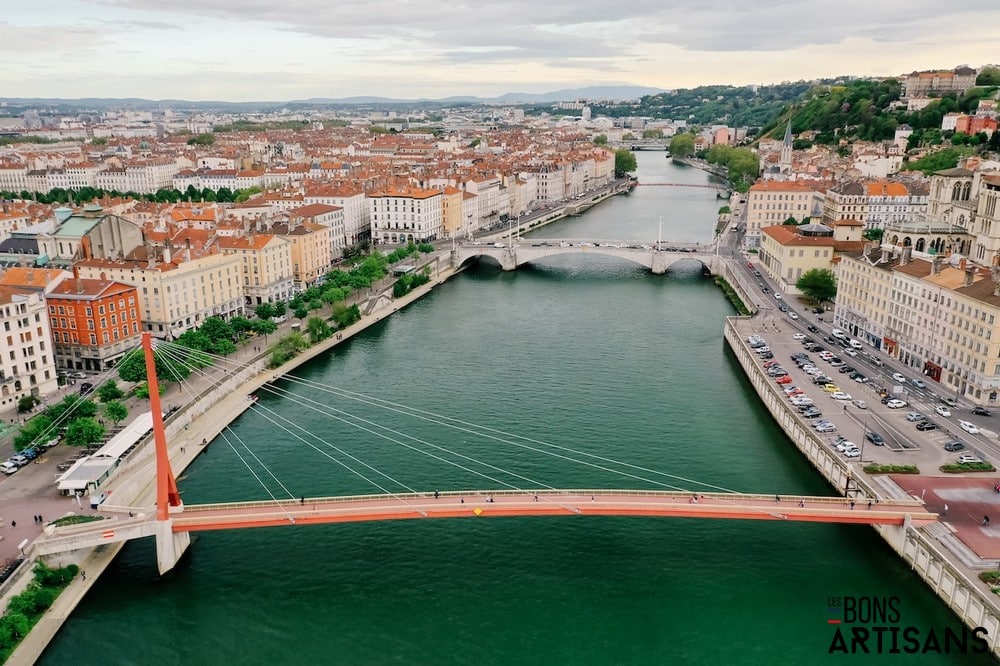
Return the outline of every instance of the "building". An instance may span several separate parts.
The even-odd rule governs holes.
[[[56,365],[59,370],[78,370],[101,371],[113,367],[122,356],[140,343],[141,325],[138,294],[136,287],[119,282],[90,279],[63,279],[46,297],[53,339]]]
[[[244,237],[220,237],[217,242],[219,247],[223,253],[238,256],[242,263],[243,289],[248,309],[266,302],[286,301],[293,297],[292,248],[292,241],[269,234],[252,234]]]
[[[423,189],[412,187],[396,187],[368,194],[373,241],[380,243],[395,245],[410,242],[417,243],[436,240],[442,233],[442,192],[436,189]],[[482,219],[483,209],[479,206],[479,219]]]
[[[902,93],[901,98],[905,100],[912,97],[927,97],[932,93],[939,95],[949,93],[955,93],[959,98],[974,86],[977,74],[975,69],[962,66],[950,71],[940,71],[914,72],[902,78]]]
[[[57,375],[52,347],[50,325],[44,297],[41,292],[25,290],[18,287],[0,286],[0,338],[3,342],[0,357],[0,411],[15,411],[20,398],[31,395],[41,398],[57,390]]]
[[[842,257],[838,269],[838,294],[834,323],[861,341],[892,356],[932,381],[939,382],[962,395],[975,404],[997,405],[1000,388],[1000,269],[979,267],[958,254],[948,258],[937,256],[929,260],[913,259],[910,248],[903,248],[893,257],[889,248]]]
[[[815,189],[816,185],[803,181],[760,180],[750,187],[747,197],[747,212],[746,243],[748,247],[757,247],[761,241],[761,231],[764,227],[782,224],[791,217],[800,223],[811,216],[819,216],[822,211],[823,195]]]
[[[290,242],[291,264],[291,275],[296,289],[302,290],[316,283],[317,279],[329,272],[333,261],[332,242],[333,231],[330,227],[310,222],[302,222],[293,217],[288,220],[274,223],[264,231]]]

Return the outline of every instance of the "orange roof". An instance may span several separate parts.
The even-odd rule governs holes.
[[[803,181],[785,181],[763,180],[755,183],[750,187],[750,191],[785,192],[810,192],[815,191],[813,184]]]
[[[63,280],[59,285],[50,292],[49,298],[65,296],[74,296],[92,298],[111,295],[131,291],[138,291],[135,286],[119,282],[105,280],[80,278]]]
[[[891,181],[880,180],[867,184],[867,196],[883,196],[904,197],[908,195],[908,190],[902,183]]]
[[[803,236],[797,233],[798,227],[794,225],[778,225],[763,228],[760,232],[767,235],[783,246],[834,246],[834,239],[830,236]]]
[[[40,290],[53,281],[67,274],[63,269],[52,269],[17,267],[10,267],[0,277],[0,285]]]
[[[219,237],[217,241],[220,248],[224,250],[240,250],[247,249],[260,250],[264,248],[275,236],[271,234],[253,234],[255,235],[244,237]]]

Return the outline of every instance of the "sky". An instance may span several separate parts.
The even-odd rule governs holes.
[[[845,75],[893,76],[916,70],[976,67],[1000,61],[1000,0],[967,0],[954,4],[931,0],[610,0],[155,0],[2,0],[0,15],[0,97],[98,97],[242,101],[283,101],[320,97],[377,96],[412,99],[467,95],[491,97],[510,92],[543,92],[594,85],[636,85],[667,89],[713,84],[762,84]]]

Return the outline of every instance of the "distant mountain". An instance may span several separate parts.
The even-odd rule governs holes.
[[[342,105],[384,105],[518,103],[551,103],[581,99],[604,100],[628,100],[666,92],[662,89],[628,85],[615,86],[593,86],[540,93],[508,93],[492,99],[474,96],[454,96],[437,99],[406,99],[371,96],[356,96],[340,98],[313,98],[283,102],[255,102],[193,101],[172,99],[152,100],[137,98],[85,98],[73,99],[51,98],[0,98],[0,102],[15,107],[45,107],[62,109],[73,108],[98,109],[129,107],[144,110],[162,108],[229,111],[233,112],[278,109],[293,106]]]

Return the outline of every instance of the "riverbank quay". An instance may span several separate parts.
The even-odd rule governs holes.
[[[208,368],[210,376],[193,378],[187,387],[172,385],[162,398],[164,404],[183,404],[165,425],[172,471],[177,478],[201,455],[208,454],[219,434],[252,405],[249,395],[358,334],[426,295],[461,270],[442,261],[448,254],[434,254],[424,258],[418,267],[431,269],[430,281],[399,298],[392,298],[392,279],[381,289],[361,301],[362,318],[329,338],[310,347],[278,368],[267,368],[269,355],[265,352],[256,355],[248,345],[228,366]],[[77,563],[86,576],[78,576],[63,591],[10,657],[9,664],[30,664],[36,661],[92,586],[124,547],[123,542],[47,558],[51,562]],[[109,529],[128,520],[130,511],[140,520],[155,508],[155,462],[150,437],[123,464],[106,485],[108,500],[96,511],[84,507],[76,513],[105,516]],[[25,562],[4,586],[0,603],[5,609],[10,598],[24,590],[32,579],[31,572],[35,558],[31,557],[29,544]],[[72,528],[47,528],[47,532],[58,534],[71,532]]]
[[[985,638],[994,657],[1000,657],[1000,599],[976,575],[987,566],[996,569],[1000,563],[976,557],[981,565],[970,559],[971,551],[955,538],[955,521],[965,520],[953,504],[951,512],[945,504],[940,521],[924,527],[904,526],[876,526],[876,530],[885,541],[970,629],[983,626],[989,634]],[[748,335],[763,332],[760,317],[729,317],[725,323],[724,338],[761,401],[793,444],[833,487],[838,494],[852,497],[860,507],[887,498],[917,497],[937,509],[922,494],[914,495],[890,477],[867,475],[860,464],[844,459],[812,429],[805,426],[799,415],[784,397],[777,384],[768,376],[746,342]],[[976,514],[967,528],[984,529],[974,523],[982,517]],[[778,334],[770,330],[767,335],[773,339]],[[1000,505],[1000,495],[996,496],[995,504]],[[984,491],[987,499],[993,490]]]

